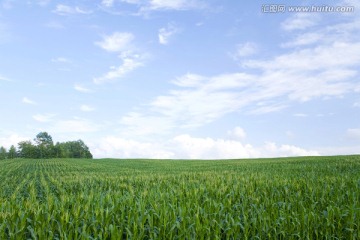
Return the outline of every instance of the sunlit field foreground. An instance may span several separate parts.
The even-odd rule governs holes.
[[[360,239],[360,156],[343,156],[339,157],[312,157],[250,160],[194,161],[154,160],[89,160],[61,159],[39,160],[20,159],[0,161],[0,239],[205,239]]]

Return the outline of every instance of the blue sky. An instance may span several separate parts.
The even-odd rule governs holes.
[[[82,139],[90,148],[95,157],[202,158],[242,158],[311,155],[327,155],[360,153],[360,8],[358,1],[276,1],[286,7],[285,12],[272,13],[264,12],[273,1],[134,0],[72,1],[40,0],[2,0],[0,5],[0,145],[7,147],[20,141],[33,139],[39,131],[47,131],[55,141],[62,141]],[[354,12],[290,12],[290,6],[326,6],[353,6]]]

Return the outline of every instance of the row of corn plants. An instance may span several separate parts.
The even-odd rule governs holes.
[[[39,160],[20,159],[0,161],[0,239],[360,239],[360,156],[341,156],[339,157],[313,157],[274,159],[206,161],[138,160],[116,160],[112,159],[92,160],[57,159]]]

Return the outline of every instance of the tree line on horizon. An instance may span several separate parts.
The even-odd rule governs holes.
[[[7,151],[5,147],[1,146],[0,149],[0,160],[8,159],[21,158],[37,159],[54,158],[93,158],[93,157],[87,145],[80,139],[76,141],[58,142],[54,144],[51,136],[46,132],[41,132],[35,136],[34,142],[29,140],[19,142],[17,148],[13,145]]]

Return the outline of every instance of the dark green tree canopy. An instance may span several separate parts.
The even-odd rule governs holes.
[[[8,154],[8,158],[11,159],[13,159],[17,157],[17,154],[16,149],[14,145],[12,145],[9,150]]]
[[[46,132],[39,132],[41,133],[37,134],[35,139],[34,140],[38,146],[39,145],[49,146],[53,145],[53,141],[51,136]]]
[[[18,143],[18,157],[23,158],[37,158],[39,152],[36,146],[31,143],[31,141],[23,141]]]
[[[52,137],[46,132],[40,132],[34,139],[34,144],[30,141],[22,141],[18,143],[18,147],[16,151],[15,145],[10,147],[8,153],[4,147],[0,147],[0,160],[6,158],[11,159],[19,157],[20,158],[93,158],[92,154],[87,146],[82,140],[72,141],[65,142],[61,143],[58,142],[54,145]]]
[[[7,150],[3,147],[1,145],[0,150],[0,160],[6,159],[7,155]]]

